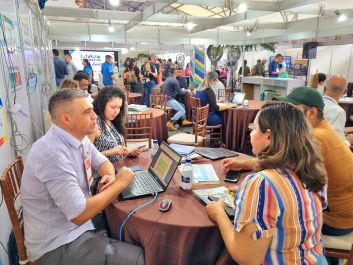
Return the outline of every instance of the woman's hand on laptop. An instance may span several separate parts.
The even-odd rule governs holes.
[[[116,176],[116,181],[119,182],[122,187],[125,188],[132,182],[134,178],[134,174],[132,170],[126,167],[122,167],[124,168],[121,168]]]

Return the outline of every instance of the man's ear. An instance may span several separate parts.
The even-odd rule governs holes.
[[[71,118],[69,114],[68,113],[62,112],[60,115],[60,122],[65,125],[70,125],[71,123]]]

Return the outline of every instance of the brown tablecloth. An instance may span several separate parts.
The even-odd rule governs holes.
[[[136,212],[129,220],[124,229],[124,235],[125,241],[141,245],[145,250],[146,265],[184,265],[188,264],[197,265],[223,265],[232,263],[226,250],[221,236],[218,229],[214,223],[208,218],[204,204],[190,191],[185,191],[179,188],[178,184],[180,179],[180,172],[177,170],[167,191],[159,195],[154,203]],[[118,238],[120,226],[130,211],[145,202],[151,199],[151,197],[124,201],[115,201],[107,207],[106,212],[110,229],[114,238]],[[150,152],[146,152],[135,158],[126,158],[115,163],[114,166],[118,168],[125,166],[133,166],[137,165],[144,169],[147,169],[151,160]],[[222,180],[219,185],[199,185],[198,187],[203,189],[205,188],[224,185],[229,187],[228,183],[223,182],[223,175],[220,171],[221,165],[221,160],[213,162],[207,159],[201,159],[199,163],[212,163],[217,174]],[[162,213],[158,210],[160,202],[163,198],[168,198],[172,200],[172,207],[170,211]],[[244,159],[249,157],[240,153],[239,159]],[[239,183],[242,182],[247,174],[242,174]]]
[[[225,134],[225,144],[227,149],[235,150],[235,149],[239,148],[243,149],[245,145],[246,135],[247,137],[249,123],[253,122],[255,118],[257,113],[265,102],[256,100],[249,100],[249,107],[245,108],[239,107],[235,109],[230,109],[223,111],[224,122]]]
[[[166,126],[166,121],[167,123],[166,117],[164,111],[160,109],[150,108],[145,112],[142,113],[147,113],[152,112],[153,118],[153,139],[157,139],[159,142],[162,141],[167,141],[168,137],[168,130]]]
[[[349,99],[341,100],[339,101],[339,105],[345,110],[346,114],[346,127],[350,127],[353,126],[353,121],[350,120],[350,116],[353,115],[353,97],[351,101],[350,98]]]
[[[140,104],[144,103],[142,101],[142,94],[140,93],[129,92],[128,97],[128,103],[131,104]]]

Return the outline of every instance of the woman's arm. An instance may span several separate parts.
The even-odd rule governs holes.
[[[235,231],[231,222],[226,214],[224,210],[224,202],[220,200],[216,202],[210,202],[206,208],[209,216],[218,226],[227,249],[230,254],[234,260],[240,264],[245,265],[250,264],[252,265],[256,264],[260,264],[264,261],[267,249],[268,249],[271,238],[272,237],[268,238],[256,240],[253,239],[253,235],[258,229],[255,224],[251,223],[244,226],[240,232]]]

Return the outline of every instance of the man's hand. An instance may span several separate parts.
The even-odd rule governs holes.
[[[209,203],[206,207],[207,213],[210,219],[213,221],[217,222],[217,218],[220,216],[226,215],[225,211],[224,210],[225,205],[222,199],[217,200],[219,201],[213,201],[209,202]]]
[[[122,167],[116,176],[116,181],[124,188],[125,188],[132,182],[134,178],[134,174],[132,170],[126,167]]]
[[[116,177],[114,176],[108,175],[104,175],[101,179],[98,185],[98,189],[100,193],[101,192],[103,191],[116,181]]]

